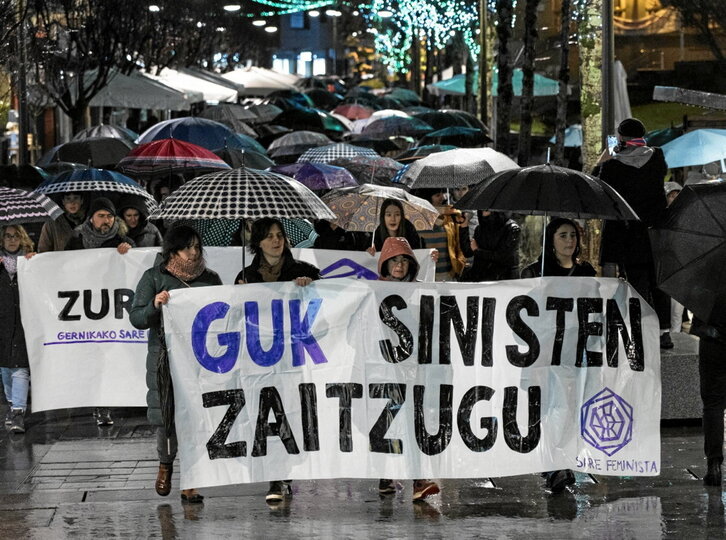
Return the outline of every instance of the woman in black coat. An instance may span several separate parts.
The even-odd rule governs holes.
[[[506,214],[499,212],[478,211],[479,224],[475,230],[474,236],[471,241],[471,247],[473,251],[473,265],[464,271],[459,281],[466,282],[495,281],[519,278],[519,248],[520,226]]]
[[[24,416],[27,409],[27,400],[29,385],[29,365],[20,313],[20,305],[17,275],[17,259],[23,256],[29,258],[34,255],[32,251],[33,245],[26,231],[20,225],[11,225],[0,229],[0,238],[2,242],[0,249],[0,368],[6,400],[11,406],[4,423],[14,433],[25,433]]]
[[[239,284],[269,282],[280,282],[293,281],[299,286],[307,286],[314,280],[320,279],[319,269],[311,264],[294,259],[290,250],[290,246],[281,221],[273,218],[261,218],[253,223],[250,240],[250,249],[254,255],[253,262],[237,275],[234,282]],[[278,503],[291,495],[291,481],[272,481],[266,496],[266,502],[273,504]]]

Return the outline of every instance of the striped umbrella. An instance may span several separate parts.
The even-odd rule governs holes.
[[[210,151],[197,145],[176,139],[162,139],[140,145],[119,162],[118,168],[124,172],[142,176],[147,175],[176,173],[190,171],[204,171],[231,168],[222,159]]]
[[[39,193],[4,187],[0,187],[0,222],[3,226],[31,222],[36,222],[50,220],[55,220],[63,214],[63,210],[49,198],[45,195]]]

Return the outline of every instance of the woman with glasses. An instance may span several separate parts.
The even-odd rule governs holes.
[[[18,225],[10,225],[0,229],[2,247],[0,251],[0,368],[6,400],[10,407],[4,423],[12,433],[21,434],[25,432],[24,417],[26,412],[30,373],[23,328],[20,316],[20,306],[17,276],[17,259],[22,256],[29,258],[33,256],[33,244],[24,228]]]

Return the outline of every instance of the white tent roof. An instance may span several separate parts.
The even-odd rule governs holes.
[[[256,96],[265,96],[276,90],[298,90],[294,85],[297,76],[290,76],[266,69],[252,66],[252,67],[236,70],[223,74],[224,78],[244,86],[244,90],[240,93],[243,95]]]
[[[187,72],[182,72],[168,68],[164,68],[158,75],[144,74],[175,89],[184,92],[191,91],[202,92],[204,101],[209,103],[230,102],[237,103],[238,91],[195,76]]]
[[[138,72],[132,72],[129,76],[116,71],[111,77],[107,85],[91,99],[89,105],[125,108],[156,109],[169,110],[189,110],[192,103],[203,100],[202,94],[195,91],[184,92],[176,90],[160,82],[154,80]]]

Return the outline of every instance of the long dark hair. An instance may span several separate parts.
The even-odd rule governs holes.
[[[397,237],[401,237],[405,236],[406,226],[405,224],[406,220],[402,203],[398,200],[388,198],[382,203],[379,215],[379,229],[381,238],[384,239],[390,236]],[[400,210],[401,218],[398,228],[394,234],[390,235],[385,223],[385,212],[390,206],[395,206]]]
[[[543,254],[545,263],[545,275],[549,274],[546,269],[560,266],[555,254],[554,245],[554,238],[557,230],[564,225],[569,225],[574,228],[576,235],[576,247],[572,255],[572,261],[573,265],[577,265],[577,258],[581,251],[581,242],[579,230],[577,224],[570,219],[557,217],[551,220],[545,229],[545,241],[544,252],[537,261],[541,264]]]
[[[251,232],[249,248],[254,255],[258,255],[261,251],[260,242],[265,239],[272,226],[277,225],[281,231],[285,242],[285,251],[290,251],[290,246],[289,241],[282,223],[278,218],[260,218],[253,223]]]
[[[195,238],[198,241],[201,254],[204,255],[201,236],[194,228],[184,225],[180,225],[169,228],[166,233],[163,240],[162,253],[162,259],[164,263],[168,262],[173,254],[175,254],[184,249],[192,246]]]

